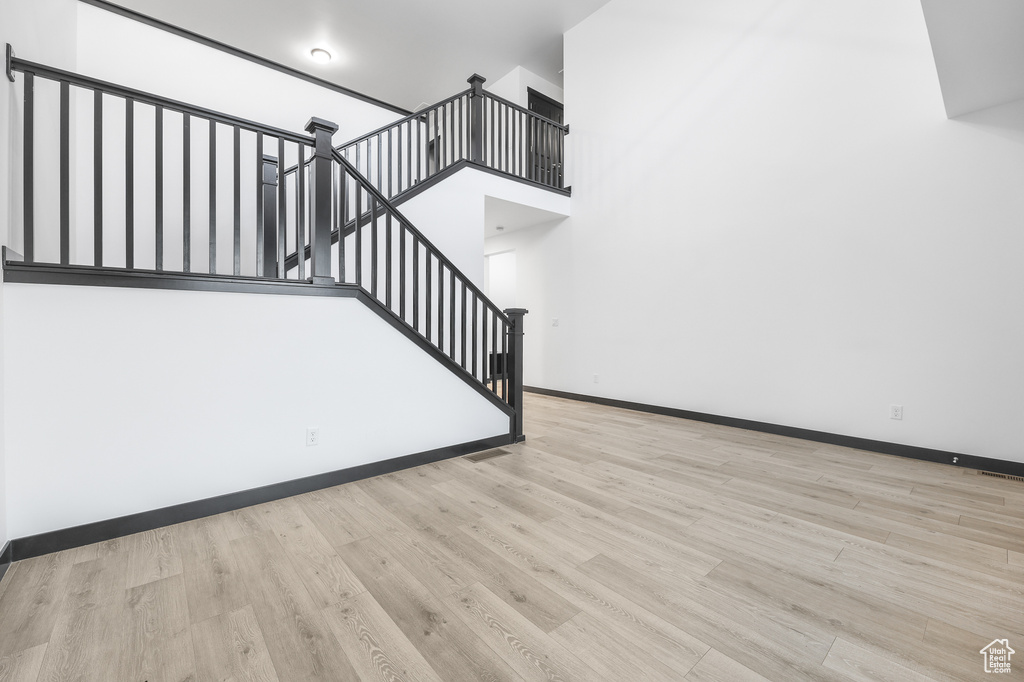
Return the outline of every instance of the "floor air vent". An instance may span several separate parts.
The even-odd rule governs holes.
[[[475,462],[483,461],[510,454],[510,451],[501,448],[465,456],[465,459]]]
[[[980,474],[990,476],[1002,478],[1017,481],[1024,482],[1024,477],[1004,474],[985,471],[979,471]]]

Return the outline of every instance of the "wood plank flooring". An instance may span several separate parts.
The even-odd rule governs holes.
[[[666,680],[694,682],[986,679],[980,649],[997,637],[1024,653],[1024,484],[957,468],[548,397],[526,395],[527,442],[478,457],[456,459],[14,564],[0,586],[0,681],[430,680]],[[1001,679],[1024,679],[1023,653],[1010,674]]]

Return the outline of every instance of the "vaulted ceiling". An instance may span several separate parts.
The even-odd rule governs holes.
[[[116,4],[409,109],[439,100],[465,87],[465,79],[475,71],[494,81],[519,64],[556,84],[561,86],[562,34],[603,6],[610,0],[515,0],[507,3],[490,0],[286,0],[112,0]],[[1024,0],[921,0],[948,116],[953,117],[1024,98]],[[326,65],[310,60],[310,50],[317,46],[329,50],[334,58]]]

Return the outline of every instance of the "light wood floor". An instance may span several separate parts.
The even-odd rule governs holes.
[[[532,395],[527,397],[527,444],[489,453],[496,457],[454,460],[15,564],[0,585],[0,680],[176,681],[183,680],[684,680],[691,682],[763,680],[985,680],[980,649],[994,639],[1008,638],[1020,657],[1007,679],[1024,679],[1024,485],[951,467]]]

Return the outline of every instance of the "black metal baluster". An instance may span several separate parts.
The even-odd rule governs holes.
[[[69,264],[70,242],[70,101],[70,86],[68,82],[60,81],[60,189],[61,195],[59,200],[60,214],[59,239],[60,263],[65,265]]]
[[[393,195],[392,191],[393,165],[392,129],[389,128],[387,132],[388,136],[388,144],[387,167],[388,171],[387,176],[387,192],[385,196],[390,199]]]
[[[422,157],[423,137],[423,127],[417,123],[416,128],[416,135],[417,141],[415,146],[416,150],[416,182],[417,184],[422,181],[421,169],[422,163],[421,155]]]
[[[378,191],[383,192],[382,177],[382,157],[381,159],[382,151],[382,134],[378,134],[376,137],[377,157],[377,180],[376,187]]]
[[[157,106],[155,113],[155,252],[155,268],[159,271],[163,271],[164,251],[164,177],[163,106]]]
[[[134,269],[134,239],[135,235],[134,226],[134,161],[134,101],[129,97],[126,101],[125,120],[125,182],[126,186],[125,193],[126,200],[125,207],[125,229],[126,269]]]
[[[305,253],[306,242],[305,233],[306,205],[306,165],[304,155],[304,145],[300,144],[298,151],[296,206],[297,211],[296,226],[296,238],[298,258],[298,279],[303,282],[306,278]]]
[[[495,116],[495,100],[488,97],[487,100],[490,104],[488,107],[490,116],[490,134],[486,136],[490,144],[490,162],[486,165],[492,168],[496,168],[495,161],[495,138],[497,135],[498,123]]]
[[[346,247],[345,243],[347,219],[347,210],[348,200],[347,191],[348,183],[347,170],[343,166],[339,168],[340,181],[339,196],[339,228],[338,247],[339,269],[339,283],[346,283]]]
[[[472,339],[471,364],[471,372],[475,378],[477,376],[478,333],[478,315],[479,301],[475,292],[473,292],[472,305],[471,330]]]
[[[405,188],[403,184],[403,143],[402,126],[405,124],[399,124],[396,130],[396,135],[397,139],[396,144],[397,149],[396,160],[397,166],[396,173],[397,195],[403,192]]]
[[[233,132],[233,250],[233,274],[236,276],[240,275],[240,242],[241,220],[241,183],[240,174],[241,170],[240,153],[240,129],[234,125]]]
[[[255,267],[257,277],[265,277],[265,211],[263,185],[264,145],[263,132],[256,131],[256,152],[255,156],[256,168],[255,179],[256,183],[255,192],[256,208],[255,253],[256,260]]]
[[[407,156],[406,171],[407,176],[406,189],[410,188],[412,185],[412,160],[413,138],[413,122],[409,121],[407,124],[407,147],[406,152]]]
[[[420,306],[419,287],[419,237],[414,232],[412,244],[412,257],[413,261],[412,280],[413,329],[419,330],[419,310]]]
[[[440,115],[437,108],[433,110],[434,116],[433,120],[434,136],[434,163],[433,172],[428,174],[428,176],[438,172],[441,167],[441,154],[440,139],[441,135],[440,124]]]
[[[517,113],[519,139],[518,144],[519,165],[517,174],[521,177],[528,177],[527,163],[528,155],[528,117],[521,112]]]
[[[545,137],[545,158],[546,162],[545,171],[545,182],[548,186],[552,185],[553,166],[552,139],[552,126],[548,123],[544,123]]]
[[[508,336],[510,329],[509,325],[503,322],[502,325],[502,332],[501,336],[502,346],[501,362],[502,366],[502,390],[501,397],[507,403],[509,402],[508,387]]]
[[[454,360],[455,356],[456,338],[456,297],[455,274],[454,270],[450,268],[450,282],[449,286],[450,292],[450,313],[449,356]]]
[[[491,385],[491,389],[493,393],[497,394],[498,369],[498,365],[501,359],[498,355],[497,315],[496,311],[491,310],[491,352],[489,358],[490,363]]]
[[[277,257],[278,263],[277,276],[282,279],[287,278],[286,263],[286,255],[287,251],[286,238],[287,211],[286,198],[285,153],[286,149],[284,139],[279,137],[278,143],[277,175],[278,209],[278,224]]]
[[[505,107],[506,132],[505,147],[505,166],[504,170],[507,172],[512,172],[513,166],[512,157],[514,149],[512,139],[514,135],[514,123],[512,119],[514,111],[509,107]]]
[[[426,340],[431,341],[432,322],[433,312],[432,285],[432,275],[431,271],[432,259],[432,255],[429,250],[425,248],[424,252],[425,258],[425,272],[426,276],[425,285],[425,301],[426,305],[425,309],[426,321]]]
[[[362,224],[363,220],[362,205],[362,200],[363,190],[358,181],[355,177],[355,188],[356,194],[354,223],[355,225],[355,251],[354,256],[356,285],[362,287],[362,258],[363,254],[362,245]]]
[[[512,152],[511,165],[512,173],[518,175],[520,170],[519,166],[520,148],[520,113],[516,110],[512,110],[510,115],[512,119],[512,135],[511,146]]]
[[[560,171],[559,175],[560,181],[559,187],[564,189],[565,185],[565,140],[567,131],[563,129],[560,134],[560,165],[559,167]]]
[[[385,305],[390,311],[392,304],[392,217],[389,210],[386,215],[385,224]]]
[[[495,100],[493,105],[494,107],[496,122],[495,147],[496,145],[495,156],[493,167],[497,170],[501,170],[503,162],[503,141],[505,132],[504,128],[503,111],[503,104]]]
[[[103,95],[101,91],[94,89],[94,147],[93,190],[94,266],[99,267],[103,266],[103,108]]]
[[[212,118],[209,122],[209,270],[210,274],[216,274],[216,213],[217,209],[216,168],[216,123]]]
[[[438,308],[437,323],[438,341],[437,346],[443,353],[445,336],[444,295],[444,265],[439,256],[438,260],[437,285]]]
[[[402,320],[406,321],[405,307],[406,293],[406,227],[404,221],[399,221],[399,287],[400,291],[399,300],[399,315]]]
[[[377,299],[378,281],[378,217],[379,203],[375,197],[371,197],[371,209],[370,254],[371,258],[370,267],[371,285],[370,292],[373,297]]]
[[[363,173],[364,177],[369,178],[369,174],[362,169],[360,165],[361,161],[361,150],[362,142],[360,142],[355,145],[355,162],[354,167],[361,173]],[[357,218],[358,220],[358,213]]]
[[[462,99],[461,97],[453,101],[452,105],[453,109],[453,156],[455,161],[462,160],[462,128],[461,124],[462,118]]]
[[[467,288],[464,281],[461,288],[461,318],[460,322],[461,330],[460,340],[461,344],[460,363],[463,369],[467,368],[467,312]]]
[[[536,180],[543,184],[545,180],[545,174],[546,157],[544,139],[545,131],[545,127],[542,121],[538,117],[535,121],[537,139],[535,145],[536,146],[537,170]]]
[[[23,204],[24,222],[23,245],[25,263],[34,263],[34,75],[28,71],[24,75],[24,103],[23,174]]]
[[[191,271],[191,161],[190,122],[189,113],[183,113],[183,120],[183,238],[183,272],[187,273]]]

